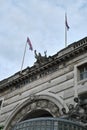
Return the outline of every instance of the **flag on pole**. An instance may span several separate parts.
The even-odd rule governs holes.
[[[27,38],[27,42],[29,46],[29,48],[32,52],[33,50],[33,48],[30,40],[28,36]]]
[[[69,26],[67,20],[67,14],[65,14],[65,25],[67,29],[68,31],[70,27]]]
[[[24,62],[26,50],[27,44],[29,45],[29,48],[32,52],[33,50],[33,48],[30,40],[28,36],[27,39],[27,40],[25,45],[23,57],[22,62],[21,69],[20,73],[22,73],[22,70]]]
[[[69,29],[70,28],[67,21],[67,13],[65,13],[65,48],[67,45],[67,32]]]

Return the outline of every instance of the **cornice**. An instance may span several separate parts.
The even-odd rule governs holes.
[[[33,67],[28,67],[22,71],[22,73],[19,72],[8,78],[1,81],[0,84],[0,90],[4,90],[6,88],[12,87],[11,86],[19,83],[28,78],[32,77],[34,75],[40,74],[43,70],[43,73],[46,69],[47,70],[53,66],[56,66],[57,65],[68,61],[71,60],[77,56],[83,54],[83,53],[87,53],[86,50],[87,52],[87,37],[84,38],[78,41],[71,44],[65,48],[61,50],[57,53],[55,55],[51,56],[48,57],[48,61],[41,65],[35,66],[37,65],[31,66]],[[36,80],[37,79],[33,79],[32,81]]]

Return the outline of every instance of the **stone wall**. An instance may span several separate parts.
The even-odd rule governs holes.
[[[87,53],[83,53],[85,54],[79,54],[76,57],[72,58],[72,55],[70,60],[67,60],[67,59],[60,64],[56,62],[56,71],[52,71],[48,74],[44,76],[42,76],[32,82],[30,82],[21,86],[22,87],[16,87],[14,83],[13,82],[13,86],[11,86],[11,88],[9,83],[8,88],[1,90],[0,91],[0,99],[2,100],[2,104],[0,110],[0,125],[4,125],[4,126],[11,121],[10,118],[11,116],[13,120],[14,119],[16,118],[18,112],[20,112],[19,107],[20,106],[26,107],[22,105],[25,104],[28,100],[33,103],[37,101],[36,100],[37,96],[39,96],[39,100],[41,100],[41,103],[43,99],[46,100],[46,103],[51,102],[55,105],[52,106],[56,106],[55,108],[55,112],[58,107],[58,112],[56,115],[52,113],[51,106],[48,110],[48,108],[44,109],[48,111],[49,110],[52,115],[57,117],[62,114],[61,108],[65,107],[67,111],[68,109],[69,104],[74,104],[73,99],[79,95],[77,94],[80,94],[87,91],[87,80],[79,81],[77,80],[78,74],[78,69],[77,71],[78,66],[87,62]],[[21,84],[21,79],[18,84],[18,85]],[[42,104],[41,107],[39,105],[39,109],[41,108],[42,110]],[[58,68],[57,69],[57,64],[58,64]],[[29,103],[25,105],[27,105],[30,103],[28,102]],[[31,112],[33,109],[32,107],[32,109]],[[7,121],[9,120],[9,122]],[[35,100],[32,100],[33,99]]]

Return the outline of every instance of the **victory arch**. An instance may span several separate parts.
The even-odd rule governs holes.
[[[21,72],[20,71],[16,73],[10,77],[1,81],[0,82],[0,130],[87,130],[87,37],[84,38],[72,44],[61,50],[54,55],[48,57],[45,51],[44,56],[43,56],[35,50],[35,55],[36,61],[32,67],[28,67]]]

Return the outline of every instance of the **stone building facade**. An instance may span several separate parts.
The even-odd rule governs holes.
[[[4,125],[4,130],[11,130],[11,129],[16,123],[29,119],[41,117],[59,117],[63,115],[63,108],[65,108],[67,113],[68,112],[70,104],[74,106],[77,104],[74,102],[74,98],[77,97],[83,102],[87,104],[87,37],[84,38],[74,43],[59,51],[59,52],[52,56],[47,57],[45,51],[45,56],[42,56],[35,51],[35,55],[36,61],[32,67],[28,67],[21,72],[19,72],[8,78],[1,81],[0,82],[0,125]],[[84,110],[87,112],[87,109]]]

